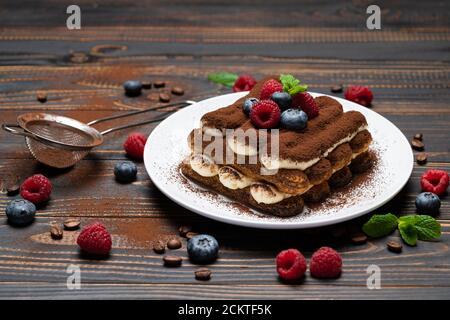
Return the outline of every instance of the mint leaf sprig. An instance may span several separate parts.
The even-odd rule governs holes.
[[[280,77],[280,83],[281,81],[283,87],[283,91],[284,91],[290,94],[291,96],[296,94],[300,92],[304,92],[307,90],[308,86],[303,84],[300,84],[300,80],[297,79],[293,76],[289,74],[282,74]]]
[[[208,74],[208,80],[213,82],[216,83],[221,84],[227,87],[232,87],[239,76],[236,74],[228,72],[217,72],[213,73]]]
[[[432,217],[428,215],[409,215],[398,218],[394,215],[389,213],[384,215],[373,215],[368,222],[365,223],[362,228],[363,232],[369,236],[374,238],[386,236],[392,233],[397,228],[399,229],[400,235],[405,243],[411,246],[415,246],[417,244],[417,240],[429,241],[440,237],[441,233],[441,225]]]

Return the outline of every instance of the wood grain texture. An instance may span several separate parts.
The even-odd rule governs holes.
[[[294,73],[311,86],[309,90],[329,94],[332,84],[360,84],[370,86],[375,96],[373,108],[398,126],[408,139],[420,132],[424,134],[428,163],[423,166],[415,165],[411,179],[400,193],[376,213],[392,212],[399,215],[415,213],[414,198],[420,191],[420,176],[426,169],[437,168],[450,171],[450,65],[448,50],[450,25],[448,0],[413,4],[406,0],[378,2],[382,12],[382,31],[368,31],[365,27],[367,1],[352,1],[347,3],[285,0],[275,2],[262,0],[257,7],[250,1],[143,1],[108,0],[95,4],[87,0],[78,0],[82,10],[82,30],[68,31],[64,26],[66,4],[51,0],[35,2],[6,0],[0,4],[0,122],[13,123],[19,114],[32,111],[44,111],[65,115],[84,121],[156,105],[158,93],[176,85],[184,87],[186,94],[172,100],[201,99],[228,92],[226,88],[207,82],[206,74],[220,70],[251,74],[258,78],[273,73]],[[22,138],[0,133],[0,188],[13,180],[21,181],[33,173],[42,173],[50,177],[54,186],[51,202],[39,208],[36,221],[26,228],[14,228],[8,224],[4,215],[0,217],[0,298],[67,299],[161,298],[298,299],[450,299],[450,203],[447,195],[443,197],[439,220],[443,229],[442,238],[433,242],[419,242],[417,247],[404,247],[403,253],[395,254],[385,249],[388,239],[399,239],[398,233],[357,246],[352,244],[348,235],[338,238],[331,236],[336,228],[356,231],[367,217],[330,227],[299,231],[256,230],[227,225],[201,217],[175,204],[157,190],[150,180],[142,163],[138,163],[138,181],[125,185],[115,182],[112,172],[115,162],[126,159],[122,144],[130,129],[107,136],[106,141],[70,170],[52,170],[32,160]],[[163,268],[161,256],[151,250],[152,242],[175,235],[179,225],[193,225],[194,231],[214,234],[222,245],[220,259],[211,266],[213,280],[204,284],[194,279],[195,266],[187,260],[184,248],[172,253],[183,256],[183,267],[174,269]],[[296,246],[308,256],[321,245],[331,245],[343,253],[344,273],[338,280],[321,281],[308,276],[303,282],[293,285],[282,284],[276,277],[274,258],[279,250]],[[113,236],[113,250],[110,258],[98,260],[81,255],[75,242],[78,231],[66,231],[62,240],[52,240],[49,234],[49,223],[74,216],[82,218],[82,225],[98,220],[106,224]],[[165,80],[168,88],[149,91],[137,99],[123,96],[122,82],[132,78],[146,80]],[[66,268],[70,264],[81,266],[82,290],[66,290]],[[382,268],[382,290],[368,290],[366,267],[375,263]],[[12,198],[0,192],[0,213]],[[42,104],[36,100],[37,91],[47,93],[48,101]],[[149,133],[156,125],[148,125],[137,129]],[[161,114],[154,112],[144,116],[149,117]],[[110,125],[124,124],[118,120]]]

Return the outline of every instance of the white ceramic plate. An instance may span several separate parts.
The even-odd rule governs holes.
[[[333,224],[354,218],[373,211],[390,200],[401,190],[408,180],[411,174],[413,166],[413,154],[407,139],[396,126],[382,116],[371,110],[359,105],[340,98],[333,97],[341,103],[345,111],[354,110],[361,112],[366,118],[373,138],[371,149],[376,153],[378,160],[368,179],[343,192],[335,192],[321,205],[312,209],[307,208],[305,212],[295,217],[281,218],[266,215],[253,210],[244,210],[234,202],[216,194],[209,192],[194,184],[189,182],[179,173],[178,166],[189,153],[189,149],[187,145],[187,137],[193,128],[198,128],[201,116],[210,111],[229,105],[248,93],[242,92],[219,96],[202,101],[178,111],[166,119],[156,127],[150,135],[145,147],[144,156],[145,167],[154,184],[166,195],[175,202],[188,209],[203,216],[226,223],[257,228],[278,229],[295,229],[316,227]],[[314,97],[322,95],[311,93]]]

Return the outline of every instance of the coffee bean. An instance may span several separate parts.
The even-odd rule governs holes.
[[[193,237],[200,234],[196,233],[197,232],[189,232],[186,234],[186,238],[189,239],[191,239]]]
[[[45,103],[47,100],[47,96],[46,94],[42,92],[38,92],[36,98],[37,96],[37,100],[42,103]]]
[[[387,242],[387,246],[388,250],[392,251],[393,252],[398,253],[402,252],[402,244],[396,241],[392,240],[391,240]]]
[[[86,53],[82,52],[75,52],[70,55],[69,60],[73,63],[84,63],[89,61],[89,57]]]
[[[153,84],[155,88],[161,88],[165,87],[165,82],[163,81],[158,80],[160,81],[155,81]]]
[[[65,220],[63,224],[64,224],[64,228],[67,230],[75,230],[79,228],[81,222],[80,219],[76,218],[69,218]]]
[[[343,86],[341,85],[335,85],[330,88],[331,92],[336,93],[342,93],[343,91]]]
[[[417,163],[421,165],[426,164],[427,160],[427,154],[423,152],[422,152],[418,154],[417,153],[416,159]]]
[[[153,84],[149,81],[143,81],[142,84],[142,88],[145,89],[151,89],[152,85]]]
[[[61,239],[63,236],[63,230],[60,225],[56,224],[52,224],[50,227],[50,233],[52,238],[55,239]]]
[[[11,186],[7,186],[6,191],[7,191],[7,195],[9,196],[13,196],[18,194],[20,190],[20,186],[17,184],[15,184]]]
[[[199,280],[205,281],[210,280],[211,276],[211,271],[207,268],[200,268],[195,271],[195,277],[198,281]]]
[[[170,95],[166,93],[160,93],[159,96],[159,100],[162,102],[169,102],[170,100]]]
[[[421,133],[416,134],[414,135],[414,139],[421,141],[423,140],[423,134]]]
[[[411,146],[412,144],[413,149],[418,150],[420,151],[424,149],[424,144],[420,140],[414,139],[411,142]]]
[[[176,95],[180,95],[180,96],[184,94],[184,92],[183,88],[176,86],[171,89],[172,94]]]
[[[367,242],[367,236],[363,233],[356,233],[358,234],[354,234],[351,238],[352,243],[357,244],[363,244]]]
[[[178,256],[163,256],[164,266],[171,267],[177,267],[181,266],[182,262],[182,258]]]
[[[163,241],[160,240],[156,242],[153,245],[153,251],[156,253],[161,254],[165,252],[165,245]]]
[[[183,237],[186,237],[187,233],[191,231],[191,227],[187,226],[180,226],[178,230],[179,231],[179,235]]]
[[[182,244],[181,241],[177,238],[171,238],[173,239],[169,239],[167,243],[167,247],[172,250],[181,248]]]

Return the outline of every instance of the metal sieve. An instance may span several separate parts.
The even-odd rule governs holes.
[[[12,134],[24,136],[28,147],[32,155],[40,162],[52,167],[61,168],[66,168],[72,166],[87,155],[91,149],[102,144],[104,135],[119,130],[160,121],[167,117],[169,114],[156,118],[144,121],[111,128],[100,132],[92,126],[101,122],[132,116],[150,111],[172,107],[184,107],[196,103],[193,101],[184,101],[142,110],[106,117],[92,121],[86,124],[77,120],[63,116],[44,113],[28,113],[17,116],[17,124],[2,124],[2,128],[6,131]]]

